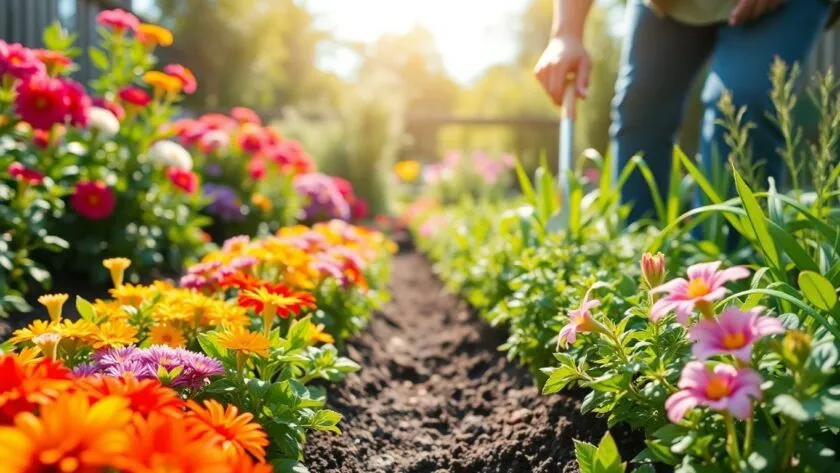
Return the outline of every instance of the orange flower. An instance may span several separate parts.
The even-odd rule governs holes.
[[[293,290],[283,284],[265,284],[258,288],[246,290],[239,295],[238,302],[241,307],[251,307],[262,317],[264,333],[268,336],[275,316],[278,315],[283,318],[287,318],[293,314],[298,315],[303,308],[315,308],[315,299],[311,294]]]
[[[308,332],[308,337],[311,342],[316,343],[335,343],[334,337],[330,334],[324,331],[324,324],[310,324]]]
[[[182,330],[173,325],[167,324],[157,325],[151,328],[148,337],[149,342],[154,345],[166,345],[172,347],[182,347],[186,345],[186,340],[183,334]]]
[[[239,414],[237,406],[229,405],[226,408],[214,400],[207,400],[203,402],[204,407],[191,400],[186,403],[188,408],[191,412],[187,418],[187,422],[204,441],[220,447],[229,456],[241,456],[246,452],[252,455],[260,461],[265,461],[265,448],[269,443],[267,436],[258,423],[252,422],[254,416],[250,413]]]
[[[26,411],[15,417],[14,427],[0,427],[0,458],[4,459],[0,469],[3,473],[46,472],[79,473],[98,472],[109,466],[121,455],[132,448],[126,428],[131,418],[131,412],[126,408],[128,400],[117,397],[108,397],[91,404],[84,393],[62,396],[54,403],[43,406],[39,416]],[[9,459],[15,459],[10,465],[5,463]]]
[[[168,29],[152,24],[142,24],[138,27],[137,34],[137,39],[146,46],[154,47],[159,45],[163,47],[168,47],[173,43],[174,39],[173,34]]]
[[[271,465],[263,462],[254,462],[249,456],[243,455],[230,461],[231,473],[272,473],[273,469]]]
[[[240,353],[246,357],[255,354],[262,357],[267,357],[271,343],[266,337],[258,333],[251,332],[241,326],[232,328],[217,335],[217,340],[224,348]]]
[[[247,290],[254,289],[261,285],[262,281],[251,275],[239,272],[235,272],[225,277],[220,285],[223,289],[236,288],[243,290]]]
[[[127,473],[228,473],[231,469],[227,464],[227,459],[220,449],[197,436],[191,431],[184,418],[174,418],[153,412],[147,419],[136,419],[130,437],[131,449],[116,460],[116,468]]]
[[[123,320],[107,321],[99,325],[93,336],[93,347],[97,349],[108,347],[113,348],[117,348],[133,344],[137,342],[136,336],[138,331],[136,327]]]
[[[107,376],[95,376],[76,380],[76,384],[80,391],[88,395],[92,402],[111,396],[121,397],[128,400],[128,408],[141,417],[147,417],[154,412],[166,414],[177,417],[181,415],[180,411],[184,404],[175,391],[161,385],[159,381],[150,379],[144,380],[138,380],[132,376],[118,378]]]
[[[169,94],[175,94],[181,91],[184,83],[178,77],[159,71],[148,71],[143,76],[143,80],[157,91]]]
[[[8,354],[0,357],[0,425],[10,423],[18,413],[32,411],[36,406],[49,403],[72,387],[71,372],[59,362],[43,358],[37,361],[24,364],[16,354]]]

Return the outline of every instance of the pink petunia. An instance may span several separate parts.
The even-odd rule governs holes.
[[[591,315],[591,310],[601,305],[601,302],[596,299],[590,299],[592,289],[590,288],[585,295],[580,307],[569,311],[569,322],[560,331],[558,337],[558,347],[576,343],[577,333],[596,332],[604,332],[606,329],[599,323],[594,320]]]
[[[744,312],[735,307],[727,307],[716,320],[702,320],[691,329],[688,337],[696,342],[693,347],[693,355],[702,362],[712,356],[723,354],[729,354],[744,362],[750,362],[753,344],[764,336],[783,333],[784,329],[780,321],[775,318],[761,315],[764,309],[760,307]]]
[[[710,371],[703,362],[693,361],[686,364],[682,371],[678,386],[680,390],[667,399],[665,405],[669,420],[674,423],[680,423],[687,412],[697,406],[706,406],[718,412],[727,412],[740,419],[746,419],[752,416],[752,399],[761,399],[761,391],[760,387],[762,380],[759,374],[750,368],[738,368],[725,364],[719,364]]]
[[[651,290],[651,294],[667,294],[663,298],[657,301],[650,310],[651,320],[656,321],[672,311],[676,312],[678,322],[687,326],[694,308],[706,308],[726,295],[729,291],[724,287],[725,283],[749,277],[750,272],[744,267],[734,267],[719,271],[721,261],[692,265],[687,271],[689,280],[682,278],[674,279]]]

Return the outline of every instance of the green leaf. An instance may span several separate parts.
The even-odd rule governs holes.
[[[544,372],[549,374],[549,378],[545,383],[542,390],[543,394],[551,394],[556,393],[562,390],[577,378],[577,374],[574,369],[567,366],[560,366],[560,367],[543,370]]]
[[[88,301],[80,296],[77,296],[76,299],[76,303],[75,303],[77,311],[82,319],[88,321],[93,322],[97,322],[97,317],[95,309],[93,305]]]
[[[745,233],[745,236],[754,238],[757,241],[759,248],[770,266],[776,269],[784,280],[784,272],[774,240],[771,236],[767,227],[766,218],[762,209],[752,191],[737,171],[733,169],[736,187],[747,215],[744,221],[744,229],[750,229],[751,231]]]
[[[29,275],[37,282],[41,285],[45,286],[49,285],[51,281],[51,277],[50,273],[46,270],[36,266],[29,266],[28,271]]]
[[[787,394],[782,394],[773,399],[774,411],[783,414],[792,419],[799,422],[807,422],[811,417],[808,411],[799,400],[792,396]]]
[[[652,465],[648,464],[644,464],[639,466],[633,470],[633,473],[656,473],[655,469]]]
[[[72,46],[75,36],[68,34],[67,30],[64,29],[58,21],[54,21],[51,25],[44,29],[42,37],[46,49],[58,51],[65,51]]]
[[[623,473],[626,468],[626,464],[622,463],[621,458],[616,445],[609,431],[607,431],[599,444],[593,463],[593,473]]]
[[[581,473],[593,473],[594,461],[597,450],[596,446],[590,443],[576,440],[573,440],[575,448],[576,459],[579,465],[579,469]]]
[[[820,270],[817,264],[805,250],[788,231],[770,220],[767,220],[769,231],[775,241],[799,269],[814,271]]]
[[[814,369],[823,374],[829,374],[833,373],[837,366],[840,356],[837,348],[831,340],[817,345],[812,350],[807,361],[807,365],[814,368]]]
[[[518,157],[515,161],[515,169],[521,190],[527,202],[531,205],[535,207],[537,206],[535,190],[526,172]]]
[[[100,70],[107,70],[109,67],[109,61],[106,54],[101,50],[93,47],[89,49],[89,55],[92,63]]]
[[[802,271],[799,275],[798,281],[801,290],[810,303],[819,309],[825,311],[831,311],[837,303],[838,297],[833,286],[829,280],[823,276],[813,271]]]
[[[342,414],[331,410],[325,409],[317,412],[313,418],[311,425],[313,429],[321,431],[329,431],[337,434],[341,434],[341,432],[337,425],[342,418]]]
[[[669,224],[677,220],[680,211],[681,197],[680,184],[681,186],[681,172],[680,159],[678,154],[675,151],[672,155],[672,164],[669,187],[666,206],[666,220],[665,224]]]
[[[212,358],[223,359],[227,354],[226,349],[217,343],[213,332],[209,333],[202,333],[198,334],[197,339],[204,353]]]

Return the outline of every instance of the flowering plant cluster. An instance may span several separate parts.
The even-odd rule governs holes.
[[[11,339],[0,348],[19,353],[18,358],[39,359],[58,365],[70,376],[109,386],[109,391],[122,392],[119,383],[164,389],[182,411],[217,422],[227,437],[222,446],[236,449],[240,456],[229,461],[235,466],[247,460],[268,461],[280,471],[289,471],[302,460],[302,451],[308,430],[338,431],[339,414],[323,408],[326,394],[322,383],[337,382],[360,367],[339,354],[335,344],[361,329],[372,311],[383,301],[388,258],[393,246],[383,235],[338,220],[309,227],[284,227],[274,236],[258,239],[241,236],[228,239],[220,250],[207,254],[202,262],[189,268],[178,284],[160,280],[144,286],[125,282],[125,275],[132,262],[124,258],[105,259],[103,265],[111,275],[110,298],[89,302],[77,296],[75,303],[80,318],[72,320],[63,317],[68,294],[47,294],[38,299],[50,316],[14,332]],[[0,413],[6,398],[1,389],[23,389],[14,378],[0,387]],[[178,440],[184,443],[192,430],[179,424]],[[108,463],[121,471],[134,471],[126,465]],[[190,471],[180,463],[171,465],[176,471]],[[32,471],[30,462],[17,471]],[[234,437],[241,434],[241,448]],[[113,429],[126,431],[122,423]],[[319,387],[310,385],[320,379]]]
[[[467,155],[457,151],[451,151],[440,161],[426,166],[421,170],[417,169],[408,162],[397,163],[394,170],[400,180],[404,182],[414,182],[419,177],[413,174],[419,171],[424,195],[435,198],[443,202],[450,203],[456,202],[466,195],[485,198],[502,197],[512,183],[511,179],[515,159],[509,154],[492,155],[478,150]]]
[[[769,217],[764,214],[756,196],[734,171],[741,207],[718,200],[712,208],[694,210],[685,217],[722,209],[737,216],[728,221],[746,238],[747,246],[727,255],[712,241],[697,241],[687,229],[675,231],[687,219],[678,215],[679,185],[662,208],[667,234],[650,227],[622,225],[629,207],[619,203],[616,186],[604,179],[593,193],[584,196],[581,175],[572,176],[570,215],[559,215],[559,195],[549,174],[537,172],[536,186],[523,179],[523,200],[505,204],[467,201],[444,207],[418,203],[410,223],[421,247],[436,263],[436,270],[449,287],[461,293],[491,324],[505,326],[510,336],[500,348],[527,365],[546,395],[576,386],[585,392],[581,410],[606,417],[609,427],[625,422],[645,438],[646,447],[632,461],[638,471],[653,472],[655,462],[683,472],[799,471],[812,472],[836,470],[838,408],[838,279],[836,270],[840,256],[828,241],[838,234],[815,215],[828,215],[834,210],[814,209],[784,195],[768,193]],[[611,437],[606,436],[599,447],[581,441],[575,445],[582,471],[625,471]],[[707,181],[700,181],[711,197],[720,199]],[[601,467],[593,464],[594,455],[606,455]],[[644,253],[651,246],[664,252]],[[686,276],[667,279],[668,272]]]

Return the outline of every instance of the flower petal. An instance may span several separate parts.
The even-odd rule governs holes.
[[[670,396],[666,401],[665,405],[667,412],[668,419],[673,423],[678,423],[682,421],[687,411],[697,406],[698,402],[697,398],[690,391],[682,390]]]

